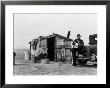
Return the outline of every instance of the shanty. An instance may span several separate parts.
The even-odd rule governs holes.
[[[69,34],[67,37],[64,37],[64,36],[54,33],[48,36],[39,36],[38,38],[34,39],[33,40],[29,42],[30,46],[31,60],[32,62],[36,62],[37,58],[39,59],[40,57],[43,58],[48,58],[50,62],[51,61],[59,61],[61,57],[62,59],[63,57],[63,61],[70,61],[72,57],[71,48],[72,48],[72,44],[71,44],[73,40],[69,38]]]

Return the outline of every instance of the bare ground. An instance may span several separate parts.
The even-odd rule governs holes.
[[[97,67],[93,65],[89,65],[83,66],[78,65],[75,67],[72,66],[72,64],[67,63],[69,64],[64,64],[64,63],[60,66],[58,62],[50,62],[49,64],[39,63],[33,64],[29,63],[17,64],[14,66],[14,75],[96,75],[97,73]]]
[[[86,66],[82,66],[78,65],[75,67],[71,66],[73,65],[69,63],[64,63],[60,66],[58,62],[49,62],[49,64],[39,63],[33,64],[25,61],[24,58],[23,52],[19,51],[16,51],[17,55],[16,58],[15,62],[16,60],[16,65],[14,65],[13,74],[16,75],[97,75],[97,67],[93,65],[93,64],[92,62],[88,62]]]

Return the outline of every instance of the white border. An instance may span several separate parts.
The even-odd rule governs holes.
[[[5,77],[6,75],[6,84],[106,84],[106,6],[104,5],[93,5],[95,6],[89,5],[54,5],[20,5],[6,5],[6,15],[5,13],[6,20],[5,18],[6,26],[6,36],[6,45],[5,43],[6,49],[5,51],[6,55],[6,60],[5,64],[6,70]],[[13,76],[13,41],[13,13],[97,13],[98,18],[97,19],[98,25],[97,30],[98,28],[98,66],[97,71],[98,71],[97,75],[93,76],[78,76],[74,75],[68,76]]]

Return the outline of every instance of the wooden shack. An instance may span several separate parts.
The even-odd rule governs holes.
[[[31,56],[33,56],[38,57],[41,53],[44,54],[44,53],[47,54],[47,59],[49,59],[51,61],[59,61],[60,58],[63,58],[65,61],[70,59],[72,56],[71,50],[72,46],[71,42],[72,44],[72,39],[71,39],[67,37],[62,36],[58,34],[53,33],[52,35],[46,36],[41,36],[35,39],[33,39],[30,43],[29,41],[30,46]]]

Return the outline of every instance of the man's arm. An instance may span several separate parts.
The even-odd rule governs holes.
[[[84,46],[84,43],[82,39],[80,45],[83,46]]]
[[[75,45],[77,41],[76,39],[75,39],[72,44]]]
[[[73,42],[73,46],[74,48],[78,48],[78,43],[76,38]]]

